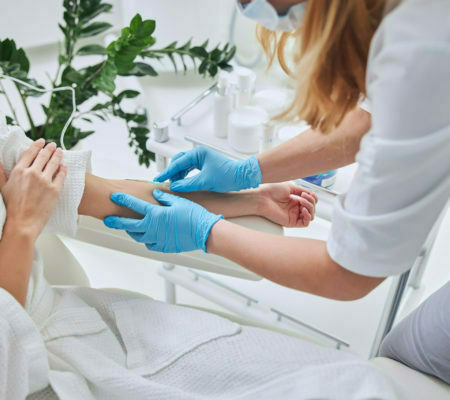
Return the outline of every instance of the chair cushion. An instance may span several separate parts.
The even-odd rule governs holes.
[[[416,400],[430,399],[437,400],[446,400],[450,399],[450,385],[434,377],[425,374],[408,367],[396,361],[382,357],[377,357],[370,361],[375,365],[389,377],[398,394],[401,399]]]

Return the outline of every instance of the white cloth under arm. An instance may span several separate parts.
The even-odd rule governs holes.
[[[333,212],[332,227],[327,247],[331,258],[346,269],[364,275],[381,277],[399,274],[411,268],[433,226],[447,202],[450,194],[450,2],[446,0],[405,0],[384,19],[372,42],[368,66],[367,83],[372,115],[372,128],[363,138],[357,158],[359,169],[347,194],[340,198]]]
[[[91,155],[89,151],[64,151],[62,163],[66,165],[68,173],[57,204],[46,227],[47,231],[54,232],[58,231],[73,236],[76,230],[77,218],[77,209],[74,204],[79,205],[83,192],[74,188],[84,188],[84,183],[86,170],[90,171],[90,157]],[[18,127],[7,127],[4,123],[0,122],[0,159],[7,175],[8,176],[24,152],[30,147],[32,140],[26,137],[22,129]],[[2,199],[0,202],[0,240],[6,215],[6,210]],[[2,117],[0,114],[0,121]]]
[[[380,349],[380,355],[396,360],[416,370],[435,376],[450,384],[450,282],[434,293],[415,310],[402,320],[385,338]]]

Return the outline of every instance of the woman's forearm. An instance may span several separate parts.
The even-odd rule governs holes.
[[[361,139],[370,128],[371,121],[370,114],[358,108],[348,114],[337,129],[328,135],[310,129],[285,143],[258,156],[262,174],[262,183],[279,182],[300,178],[332,170],[350,164],[355,161],[355,157],[359,149]]]
[[[35,238],[30,234],[29,230],[22,230],[15,227],[13,222],[7,219],[3,231],[2,238],[0,242],[0,287],[9,292],[23,306],[25,306],[29,281],[33,259]]]
[[[140,218],[141,216],[126,208],[119,206],[110,200],[110,195],[115,192],[123,192],[129,194],[153,204],[158,204],[153,197],[153,190],[158,187],[145,181],[131,180],[113,180],[101,178],[90,174],[86,174],[85,187],[84,193],[78,209],[79,214],[86,215],[101,219],[111,215],[132,218]],[[206,208],[210,212],[223,215],[227,218],[248,215],[259,215],[262,205],[262,199],[257,190],[250,190],[237,193],[230,193],[222,194],[204,191],[189,193],[174,193],[199,204]],[[158,186],[159,189],[169,192],[169,190]]]
[[[328,254],[325,242],[318,240],[278,236],[254,231],[222,220],[216,223],[212,229],[207,244],[207,251],[227,258],[265,278],[284,286],[324,297],[340,300],[352,300],[361,298],[382,282],[384,278],[374,278],[356,274],[342,267],[333,261]]]

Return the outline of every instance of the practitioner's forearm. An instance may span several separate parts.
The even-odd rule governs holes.
[[[36,238],[30,234],[30,230],[22,230],[15,227],[13,221],[7,219],[3,231],[2,238],[0,242],[0,287],[9,292],[23,306],[25,306],[29,281],[32,266],[34,250],[34,245]]]
[[[184,197],[201,205],[209,211],[215,214],[222,214],[225,218],[229,218],[250,215],[262,215],[263,201],[263,197],[259,190],[252,189],[239,192],[223,193],[218,193],[206,191],[202,191],[189,193],[170,193],[183,196]]]
[[[358,108],[348,114],[341,124],[334,131],[327,135],[311,129],[297,136],[285,143],[258,156],[262,174],[262,183],[280,182],[304,177],[328,171],[353,163],[359,148],[361,139],[370,128],[371,121],[370,114]]]
[[[331,259],[327,251],[325,242],[319,240],[278,236],[255,231],[222,220],[216,223],[212,229],[207,244],[208,252],[225,257],[265,278],[284,286],[324,297],[342,300],[352,300],[361,298],[382,282],[384,278],[374,278],[356,274],[340,266]]]
[[[115,192],[122,192],[127,193],[153,204],[158,204],[153,197],[153,190],[157,187],[145,181],[129,180],[113,180],[101,178],[90,174],[86,174],[85,189],[83,196],[78,209],[79,215],[86,215],[101,219],[111,215],[133,218],[140,218],[141,216],[128,209],[117,205],[110,200],[110,195]],[[175,194],[180,195],[201,205],[211,212],[224,215],[227,218],[246,215],[259,215],[262,203],[262,198],[257,190],[243,191],[245,192],[221,194],[210,192],[202,192]],[[168,191],[167,189],[159,187],[160,190]]]

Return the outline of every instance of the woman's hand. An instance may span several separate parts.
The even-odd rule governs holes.
[[[55,144],[51,143],[44,147],[45,141],[41,139],[32,144],[30,148],[26,151],[11,172],[8,180],[0,190],[7,210],[5,229],[7,225],[9,231],[15,231],[28,236],[36,240],[48,221],[59,197],[67,172],[66,166],[61,165],[62,157],[62,150],[56,148]]]
[[[258,187],[262,179],[260,167],[257,158],[253,156],[245,160],[239,161],[232,160],[217,152],[205,146],[201,146],[185,152],[181,152],[174,156],[169,166],[160,174],[154,180],[161,182],[169,179],[172,183],[170,189],[175,192],[191,192],[204,190],[223,193]],[[185,178],[193,169],[198,169],[200,172],[194,176]]]
[[[276,223],[286,227],[307,227],[314,218],[315,214],[315,207],[318,200],[316,194],[312,192],[297,186],[292,183],[278,183],[276,184],[267,184],[260,186],[259,190],[263,198],[260,215]]]
[[[115,193],[111,194],[111,200],[121,206],[125,207],[145,217],[139,219],[123,218],[114,216],[110,216],[104,219],[105,225],[110,228],[125,230],[132,238],[138,242],[144,243],[149,250],[167,253],[176,253],[201,249],[206,252],[206,243],[212,226],[224,217],[209,212],[201,206],[189,200],[154,189],[153,194],[155,200],[164,206],[152,204],[125,193]]]

